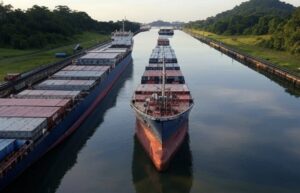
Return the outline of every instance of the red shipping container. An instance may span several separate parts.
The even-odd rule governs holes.
[[[136,90],[137,93],[145,93],[161,92],[161,84],[140,84]],[[187,86],[188,85],[180,84],[166,84],[165,87],[166,91],[169,92],[174,92],[184,94],[189,94],[190,92]]]
[[[25,90],[20,93],[14,96],[14,98],[31,99],[70,99],[74,100],[80,97],[80,91],[72,91],[54,90]]]
[[[30,118],[47,118],[48,122],[48,124],[52,125],[55,121],[59,120],[63,115],[64,111],[64,108],[60,107],[35,107],[17,106],[1,106],[0,109],[0,117],[11,117]]]
[[[109,66],[90,66],[86,65],[88,66],[82,65],[72,65],[68,66],[61,70],[64,71],[106,71],[111,67]]]
[[[161,77],[163,72],[162,70],[148,70],[144,72],[143,76],[146,77]],[[169,77],[181,77],[183,76],[181,71],[179,70],[166,70],[166,76]]]
[[[71,106],[71,100],[69,99],[23,99],[5,98],[0,98],[0,106],[28,106],[47,107],[62,107],[66,108]]]

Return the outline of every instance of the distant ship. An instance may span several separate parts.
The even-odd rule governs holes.
[[[174,35],[174,30],[172,29],[167,28],[163,28],[161,29],[160,29],[158,33],[160,34],[158,35],[167,35],[171,36]]]
[[[151,28],[151,26],[149,25],[142,25],[140,28],[141,33],[142,32],[145,31],[149,31]]]
[[[171,47],[167,38],[159,38],[157,45],[153,51],[150,58],[149,63],[142,77],[141,83],[135,91],[131,104],[137,118],[136,123],[137,124],[136,131],[137,137],[152,160],[157,170],[162,171],[166,169],[170,160],[182,143],[188,131],[188,123],[189,115],[194,103],[189,89],[185,83],[184,77],[177,62],[177,59],[174,51]]]

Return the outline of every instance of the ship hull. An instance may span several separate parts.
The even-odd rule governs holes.
[[[110,73],[102,82],[98,85],[70,112],[68,114],[63,120],[44,137],[40,141],[34,145],[33,150],[20,161],[13,166],[0,180],[0,190],[2,190],[27,169],[31,165],[49,151],[62,142],[75,131],[81,125],[88,115],[92,113],[97,106],[108,93],[124,71],[128,65],[132,63],[131,51]]]
[[[136,134],[138,139],[142,145],[152,161],[154,165],[158,171],[163,171],[167,169],[170,161],[177,151],[181,145],[188,131],[188,121],[189,111],[185,112],[187,113],[182,114],[176,118],[171,120],[165,121],[152,120],[142,115],[137,114],[136,125]]]

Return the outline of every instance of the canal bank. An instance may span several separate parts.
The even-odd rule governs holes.
[[[267,73],[287,82],[292,86],[296,88],[300,88],[300,77],[296,74],[294,73],[278,67],[270,62],[250,55],[243,52],[237,50],[231,47],[226,45],[219,41],[214,40],[205,36],[200,35],[192,32],[188,30],[184,30],[185,32],[189,34],[193,37],[206,44],[221,52],[238,61],[248,66]]]

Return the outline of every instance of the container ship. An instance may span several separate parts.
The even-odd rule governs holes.
[[[172,29],[167,28],[163,28],[159,30],[158,34],[161,35],[165,35],[170,36],[174,35],[174,30]]]
[[[0,98],[0,190],[2,190],[8,185],[27,168],[42,156],[65,139],[77,129],[85,119],[96,107],[99,103],[110,90],[127,66],[132,63],[133,33],[123,31],[112,32],[112,40],[110,43],[94,48],[50,76],[46,79],[34,85],[27,89],[6,98]]]
[[[182,143],[188,131],[188,123],[189,115],[194,103],[190,92],[187,86],[183,75],[177,62],[177,59],[174,51],[171,47],[167,38],[159,38],[157,45],[153,51],[149,60],[149,64],[146,68],[142,78],[141,83],[136,89],[131,102],[131,106],[136,114],[136,134],[138,139],[146,151],[149,155],[158,171],[162,171],[166,169],[170,160]]]
[[[151,30],[151,26],[149,25],[144,25],[140,27],[140,31],[142,32]]]

